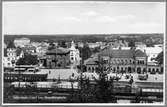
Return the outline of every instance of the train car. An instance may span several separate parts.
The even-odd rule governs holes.
[[[162,97],[163,95],[163,89],[159,88],[143,88],[141,89],[142,95],[147,96],[153,96]]]
[[[128,94],[131,93],[131,85],[127,83],[124,84],[120,83],[114,83],[113,93],[114,92],[116,94],[122,94],[120,93],[124,94]]]
[[[70,82],[63,82],[59,83],[55,82],[12,82],[11,85],[15,88],[26,88],[27,86],[38,89],[42,90],[46,90],[59,89],[73,89],[71,88],[75,89],[78,89],[78,82],[72,82],[74,83]]]
[[[49,74],[38,74],[27,72],[28,73],[23,72],[25,73],[10,72],[5,72],[4,75],[4,81],[7,82],[13,82],[18,81],[27,82],[42,81],[47,81],[47,75]]]

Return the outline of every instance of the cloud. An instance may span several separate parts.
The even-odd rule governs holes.
[[[89,16],[96,16],[100,14],[94,11],[89,11],[84,13],[83,13],[80,15]]]
[[[134,19],[136,17],[134,15],[128,14],[130,15],[117,16],[115,16],[115,19],[120,20],[130,19]]]
[[[138,22],[134,24],[133,23],[131,27],[134,31],[143,32],[165,32],[163,30],[163,26],[160,26],[162,25],[156,22]]]
[[[107,16],[102,16],[98,17],[97,19],[94,19],[98,22],[115,22],[117,20],[113,17]]]
[[[136,17],[133,15],[124,15],[120,16],[112,16],[114,17],[110,16],[98,16],[96,19],[96,21],[101,22],[118,22],[122,20],[128,20],[133,19]]]
[[[78,18],[73,16],[67,16],[69,17],[64,17],[64,20],[67,21],[73,21],[77,22],[82,21]]]
[[[154,22],[139,22],[137,23],[136,24],[135,22],[134,27],[139,28],[149,28],[152,27],[150,28],[157,27],[159,24],[155,22]]]

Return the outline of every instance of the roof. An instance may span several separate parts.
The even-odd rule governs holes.
[[[119,48],[121,49],[115,49],[108,47],[104,49],[102,49],[104,50],[100,52],[99,55],[104,56],[110,56],[114,58],[127,58],[142,57],[146,57],[146,53],[145,53],[139,49],[135,50],[135,48],[129,49],[128,48],[126,49]]]
[[[46,54],[65,54],[69,53],[69,50],[64,48],[55,48],[57,49],[53,49],[46,52]]]
[[[115,50],[117,49],[108,48],[106,49],[105,49],[99,53],[101,54],[99,55],[106,56],[110,56],[116,58],[133,58],[134,56],[134,51],[135,53],[134,49],[125,50],[119,49]]]
[[[138,57],[146,57],[146,53],[145,53],[142,51],[138,49],[135,51],[135,56]]]
[[[13,42],[11,41],[10,41],[7,47],[8,48],[16,48]]]
[[[83,62],[85,63],[83,64],[96,65],[98,60],[97,58],[89,58]]]
[[[163,51],[163,48],[161,47],[146,47],[145,50],[147,54],[148,54],[152,53],[157,54]]]

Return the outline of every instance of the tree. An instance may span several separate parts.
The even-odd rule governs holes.
[[[48,50],[56,49],[55,48],[55,44],[53,42],[49,44]]]
[[[100,52],[100,47],[96,47],[93,49],[93,53],[97,53]]]
[[[92,53],[88,45],[86,44],[85,43],[82,49],[81,47],[81,51],[80,49],[81,53],[80,51],[82,59],[83,61],[87,59],[91,56],[91,52]]]
[[[16,65],[34,65],[38,64],[38,59],[36,55],[26,54],[25,53],[24,57],[19,59],[16,63]]]
[[[67,48],[66,42],[63,40],[61,41],[59,41],[58,44],[59,47]]]
[[[158,55],[155,59],[158,63],[159,64],[163,64],[163,50],[162,52],[158,54]]]
[[[128,46],[131,47],[135,47],[135,43],[134,40],[130,40]]]
[[[111,78],[108,80],[107,72],[106,74],[104,71],[104,63],[103,59],[99,58],[99,70],[98,68],[99,72],[98,71],[99,75],[99,78],[100,79],[96,80],[97,85],[95,86],[98,86],[94,89],[96,89],[95,91],[95,95],[98,102],[103,103],[109,103],[107,102],[115,103],[116,101],[116,100],[113,94],[113,80],[115,79]]]

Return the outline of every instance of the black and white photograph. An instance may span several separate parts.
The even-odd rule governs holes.
[[[2,4],[2,84],[2,105],[34,105],[57,105],[61,104],[68,105],[72,104],[77,105],[98,105],[102,104],[107,105],[165,105],[165,44],[166,40],[165,29],[166,18],[165,13],[165,2],[126,2],[104,1],[16,1],[3,1]]]

